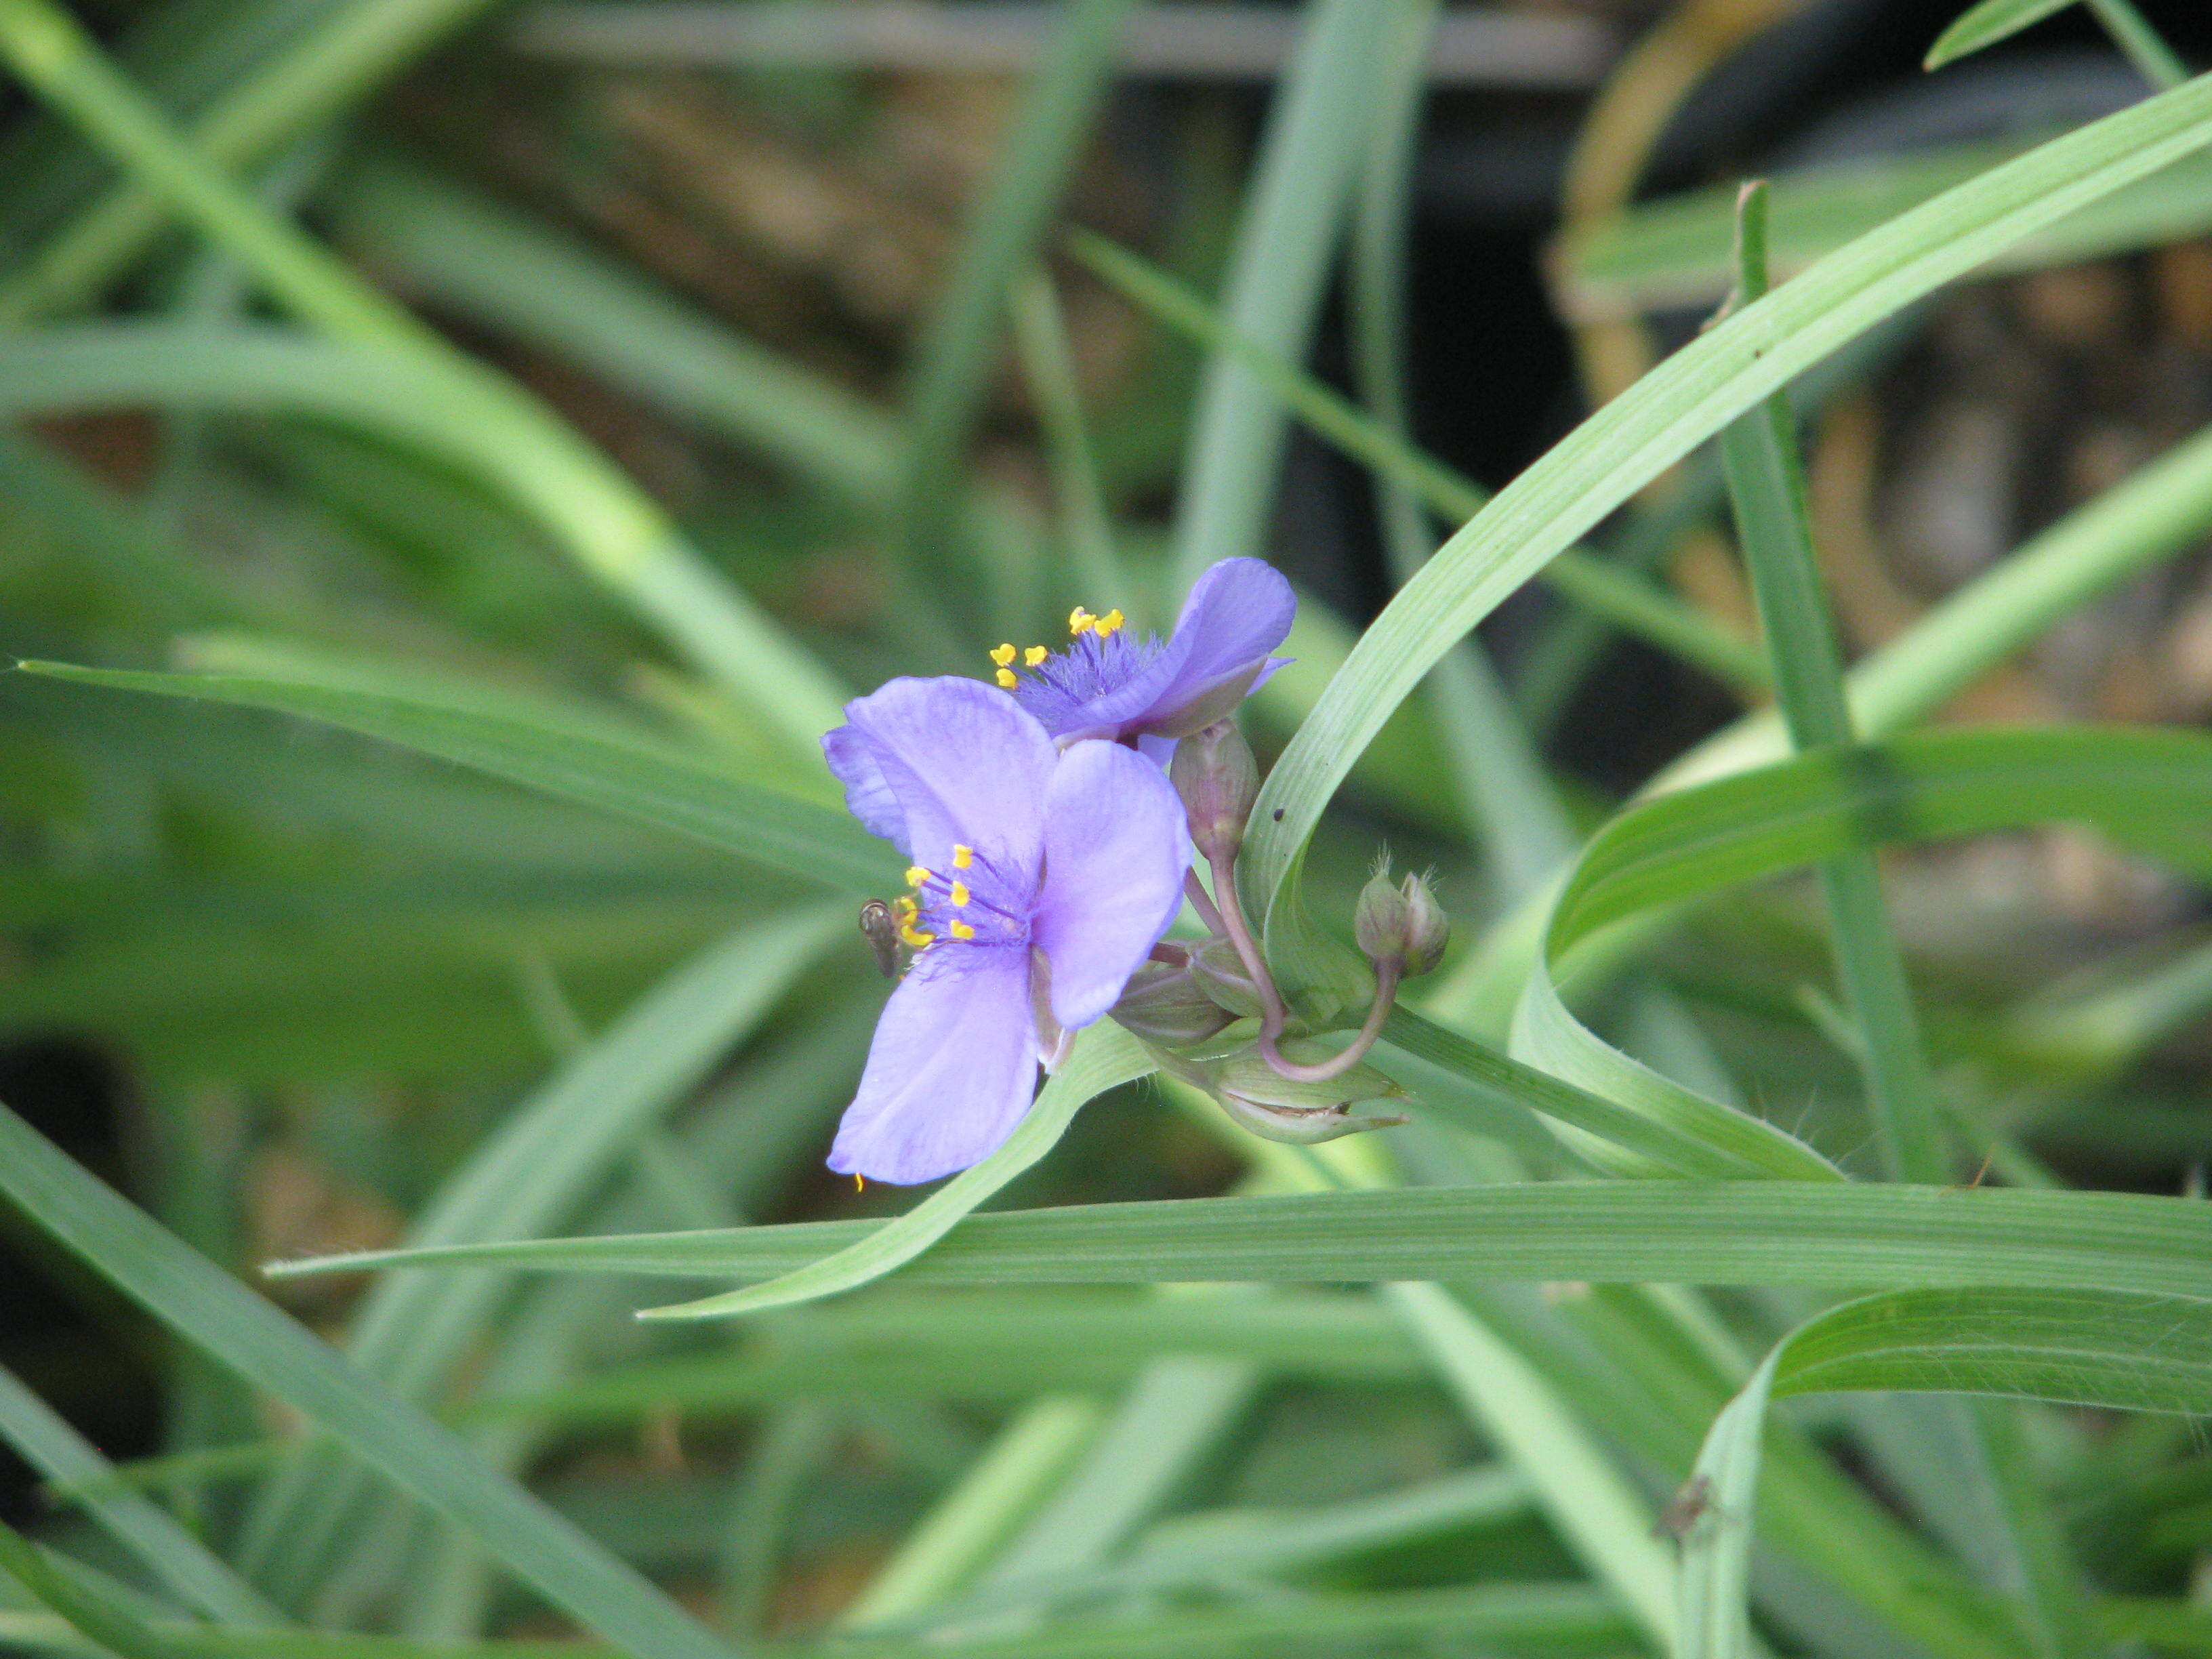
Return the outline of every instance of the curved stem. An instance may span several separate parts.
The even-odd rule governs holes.
[[[1222,934],[1228,932],[1221,909],[1218,908],[1194,868],[1187,868],[1184,876],[1185,894],[1202,922],[1212,933]],[[1220,866],[1213,866],[1217,886],[1221,884],[1223,878]]]
[[[1262,1005],[1262,1023],[1256,1046],[1269,1067],[1292,1081],[1322,1082],[1342,1074],[1356,1065],[1374,1045],[1392,1007],[1403,965],[1394,958],[1376,962],[1375,997],[1361,1029],[1349,1047],[1329,1060],[1309,1065],[1293,1061],[1282,1055],[1278,1046],[1288,1019],[1279,992],[1245,920],[1236,890],[1233,869],[1224,860],[1209,859],[1223,927],[1258,993]]]
[[[1286,1012],[1278,988],[1245,920],[1237,892],[1233,866],[1229,860],[1208,857],[1218,905],[1218,916],[1222,932],[1231,939],[1261,999],[1262,1006],[1262,1042],[1270,1045],[1282,1034],[1286,1024]]]
[[[1259,1052],[1272,1069],[1292,1081],[1322,1082],[1343,1074],[1360,1061],[1376,1042],[1393,1006],[1402,969],[1395,959],[1386,958],[1376,963],[1376,992],[1365,1020],[1352,1042],[1339,1054],[1324,1061],[1304,1065],[1287,1060],[1278,1050],[1275,1036],[1263,1029],[1258,1041]]]

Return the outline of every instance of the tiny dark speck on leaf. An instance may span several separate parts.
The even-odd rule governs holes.
[[[1284,818],[1285,808],[1278,807],[1273,810],[1272,816],[1273,821],[1279,822]]]

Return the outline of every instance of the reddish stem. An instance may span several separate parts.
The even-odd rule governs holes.
[[[1285,1005],[1242,911],[1232,867],[1219,859],[1210,859],[1223,933],[1230,939],[1261,1000],[1263,1021],[1256,1045],[1264,1060],[1280,1075],[1295,1081],[1323,1082],[1340,1075],[1358,1063],[1374,1045],[1389,1015],[1402,972],[1402,962],[1389,957],[1376,963],[1376,993],[1365,1020],[1350,1046],[1329,1060],[1309,1065],[1290,1060],[1280,1054],[1278,1044],[1288,1022]]]

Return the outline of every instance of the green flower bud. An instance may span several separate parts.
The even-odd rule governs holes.
[[[1169,773],[1186,809],[1191,838],[1202,855],[1210,861],[1224,865],[1235,858],[1260,785],[1256,761],[1233,719],[1220,720],[1178,741]]]
[[[1234,1016],[1256,1018],[1263,1013],[1262,999],[1231,941],[1217,938],[1194,951],[1189,960],[1189,975],[1199,990]]]
[[[1407,1091],[1376,1069],[1362,1062],[1325,1081],[1304,1081],[1284,1077],[1268,1065],[1255,1047],[1225,1058],[1214,1068],[1212,1082],[1217,1089],[1258,1106],[1291,1110],[1340,1109],[1360,1101],[1402,1098]],[[1294,1039],[1281,1043],[1280,1051],[1287,1060],[1307,1063],[1327,1060],[1343,1044],[1332,1045],[1312,1039]]]
[[[1358,897],[1354,915],[1354,935],[1362,952],[1373,963],[1403,957],[1408,922],[1407,907],[1402,890],[1391,880],[1387,856],[1379,864]]]
[[[1395,960],[1407,977],[1429,973],[1439,963],[1449,940],[1450,922],[1425,877],[1410,872],[1398,883],[1392,882],[1386,860],[1381,863],[1361,893],[1355,913],[1354,932],[1361,950],[1376,964]]]
[[[1231,1024],[1233,1015],[1196,983],[1189,968],[1150,962],[1139,967],[1109,1014],[1130,1032],[1149,1042],[1173,1048],[1200,1043]]]
[[[1347,1108],[1357,1101],[1401,1097],[1404,1091],[1364,1064],[1324,1083],[1301,1082],[1280,1077],[1249,1045],[1220,1058],[1204,1060],[1147,1046],[1164,1069],[1205,1091],[1235,1123],[1262,1139],[1295,1144],[1312,1144],[1404,1123],[1408,1118],[1395,1112],[1354,1117]]]
[[[1425,876],[1408,873],[1401,888],[1407,909],[1405,973],[1409,976],[1428,974],[1439,964],[1449,943],[1451,920],[1436,897]]]

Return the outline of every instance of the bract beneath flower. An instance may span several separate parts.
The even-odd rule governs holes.
[[[842,1121],[830,1167],[890,1184],[927,1182],[973,1164],[1005,1141],[1030,1105],[1039,1054],[1107,1011],[1179,908],[1185,859],[1181,804],[1158,768],[1116,744],[1083,740],[1058,750],[1040,724],[1002,691],[970,680],[897,679],[847,707],[848,723],[824,737],[824,753],[857,817],[908,857],[911,894],[892,908],[915,963],[886,1005],[856,1097]]]
[[[1269,656],[1287,637],[1297,605],[1287,580],[1262,560],[1237,557],[1215,563],[1193,586],[1170,639],[1133,639],[1116,611],[1097,617],[1079,608],[1070,618],[1072,641],[1062,652],[1002,646],[993,653],[1000,684],[1060,744],[1096,738],[1118,741],[1184,737],[1226,715],[1285,660]]]

